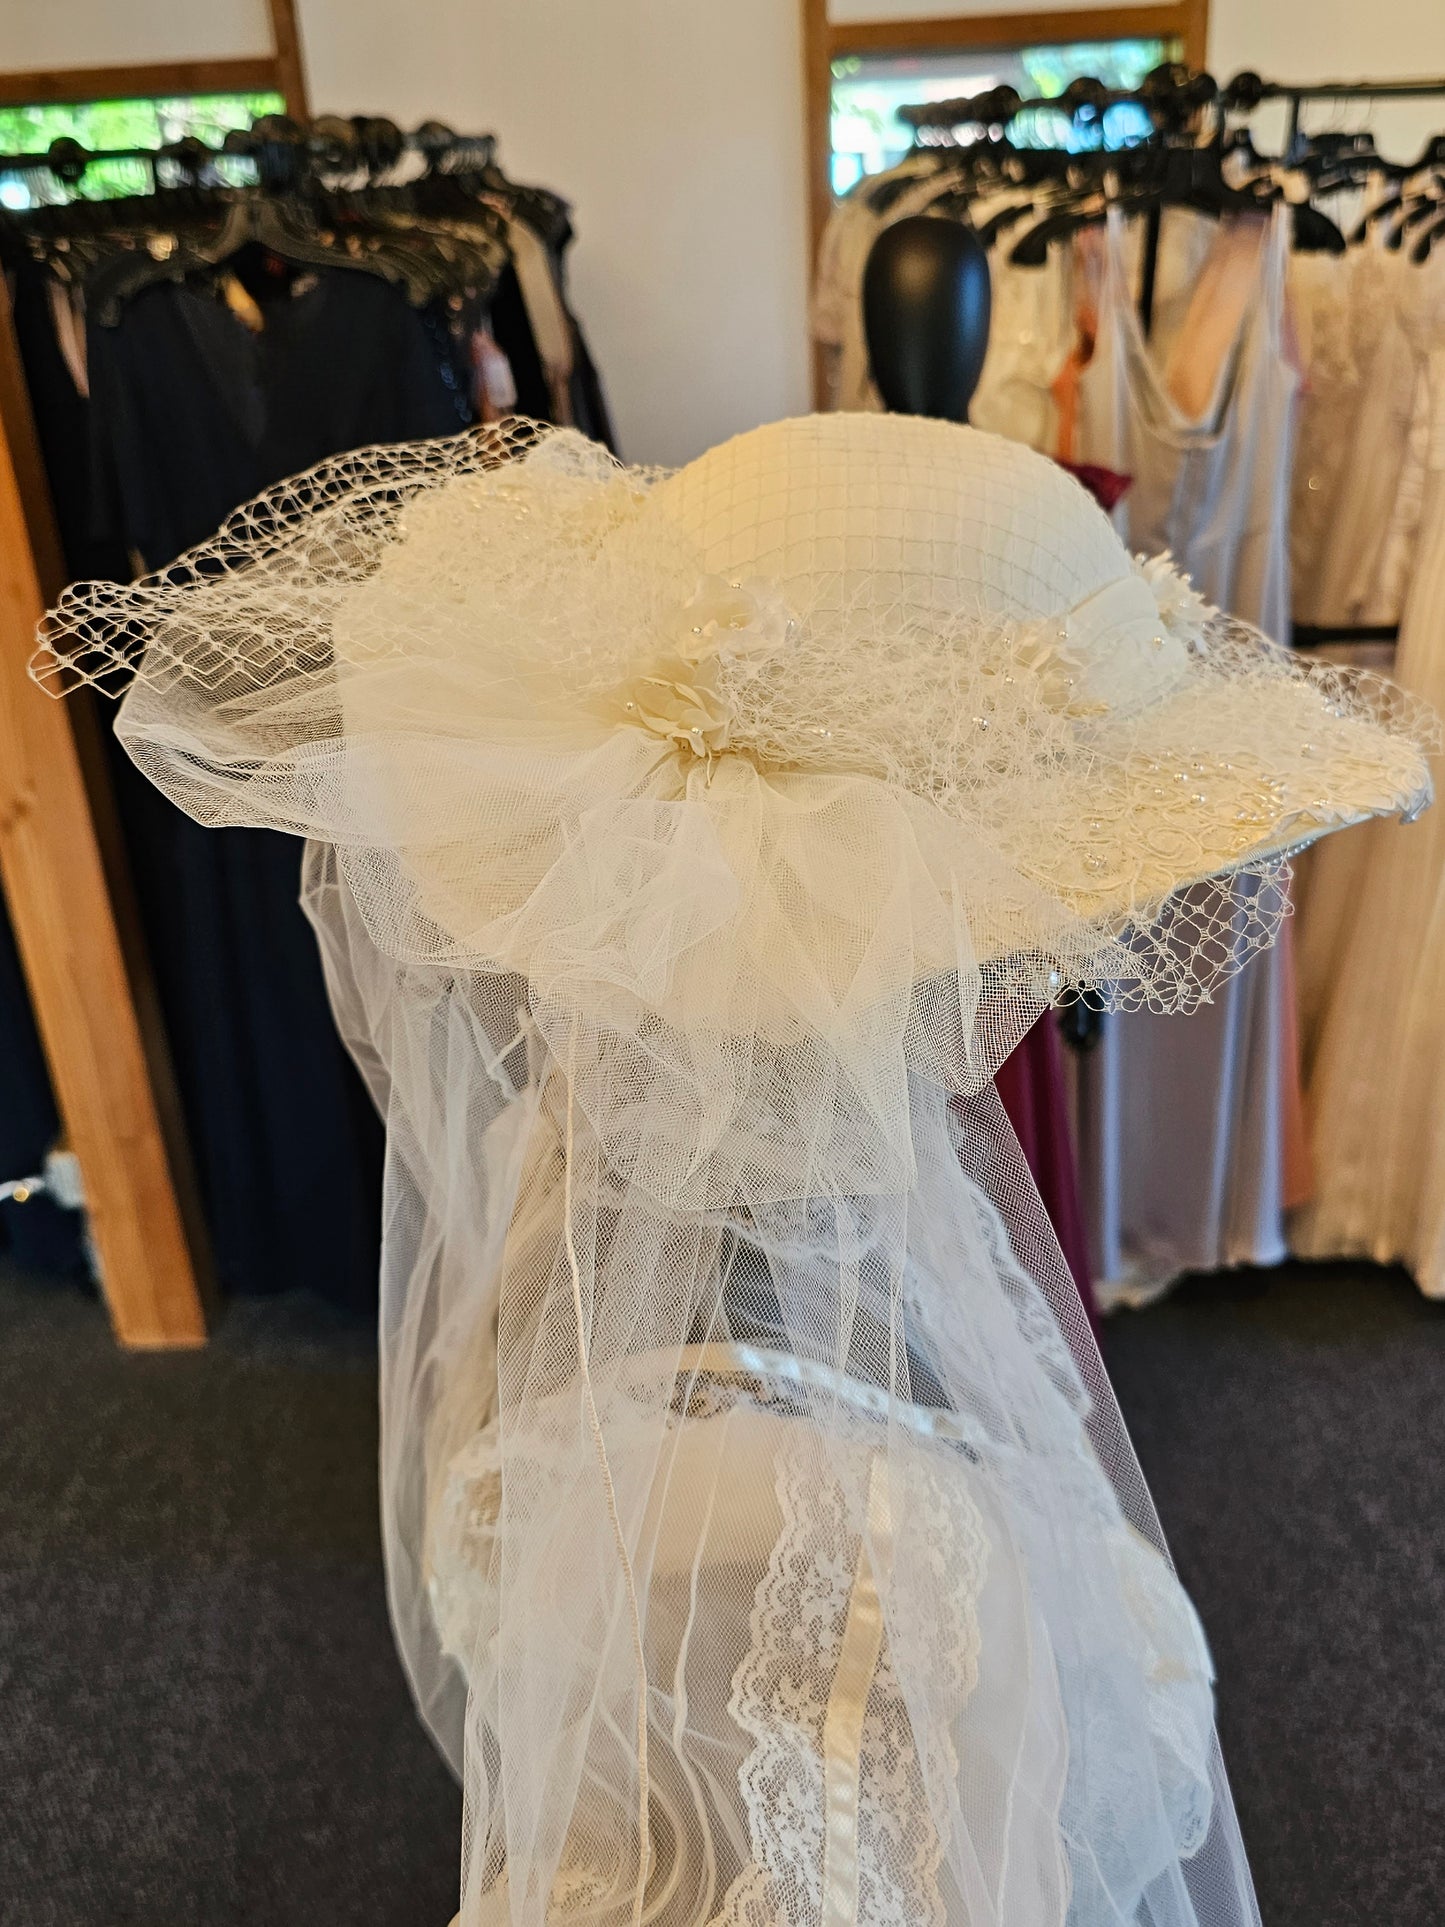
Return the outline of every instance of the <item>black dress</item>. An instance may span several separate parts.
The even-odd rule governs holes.
[[[89,547],[89,490],[86,404],[78,393],[55,336],[43,272],[23,256],[9,270],[13,320],[31,394],[67,565],[73,574],[111,576],[124,558]],[[60,1133],[60,1122],[7,910],[0,897],[0,1181],[37,1174]],[[82,1219],[40,1197],[25,1205],[0,1205],[0,1255],[24,1269],[83,1275]]]
[[[116,753],[119,806],[221,1282],[226,1291],[273,1291],[306,1284],[342,1302],[374,1300],[378,1270],[382,1131],[331,1021],[315,941],[297,902],[301,847],[294,838],[256,829],[202,830],[174,808]],[[265,487],[329,455],[372,443],[456,433],[470,414],[446,327],[412,309],[394,287],[365,273],[337,268],[306,276],[265,304],[265,329],[254,334],[211,286],[159,284],[132,297],[113,326],[89,325],[91,544],[119,544],[150,569],[209,537],[229,512]]]

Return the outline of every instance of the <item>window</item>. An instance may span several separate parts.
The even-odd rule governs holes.
[[[831,137],[831,182],[834,193],[843,194],[863,175],[880,171],[902,159],[912,144],[911,130],[896,118],[900,106],[975,94],[1002,84],[1012,85],[1024,97],[1056,97],[1078,76],[1094,76],[1112,88],[1135,88],[1155,65],[1181,57],[1178,42],[1169,39],[1151,38],[1062,45],[1040,45],[1001,51],[962,49],[941,53],[860,55],[835,59],[832,64]],[[1064,146],[1075,143],[1074,130],[1058,115],[1039,114],[1014,122],[1015,137],[1030,144]],[[1105,134],[1110,144],[1122,143],[1148,132],[1148,119],[1139,107],[1125,103],[1105,114]]]
[[[88,167],[77,189],[65,189],[43,170],[6,170],[4,155],[43,154],[57,138],[69,137],[91,151],[124,148],[154,148],[192,134],[216,146],[228,131],[247,128],[257,116],[285,111],[279,93],[101,101],[70,105],[0,106],[0,206],[22,209],[50,199],[70,198],[73,192],[87,198],[106,198],[150,190],[151,167],[139,160],[102,162]],[[247,163],[236,161],[238,180]]]

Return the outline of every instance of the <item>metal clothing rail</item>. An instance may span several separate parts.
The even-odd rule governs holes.
[[[158,147],[88,149],[70,137],[57,138],[44,152],[0,156],[0,172],[46,170],[65,185],[77,186],[93,163],[129,160],[169,164],[179,174],[195,178],[221,160],[246,160],[255,165],[261,183],[292,182],[304,175],[385,174],[408,153],[419,154],[437,171],[455,164],[479,168],[494,162],[497,142],[492,134],[460,135],[440,121],[427,121],[408,134],[386,118],[326,116],[304,123],[280,114],[257,119],[249,129],[229,131],[215,148],[194,136]]]
[[[1014,87],[1004,84],[972,96],[900,107],[897,118],[917,131],[945,131],[962,126],[1003,126],[1021,114],[1032,112],[1056,114],[1077,122],[1101,119],[1108,108],[1125,103],[1143,106],[1159,125],[1182,124],[1219,95],[1217,84],[1209,74],[1193,73],[1178,63],[1167,63],[1153,70],[1136,89],[1111,88],[1094,77],[1078,77],[1056,96],[1022,97]]]
[[[1057,114],[1077,122],[1098,121],[1111,106],[1137,104],[1160,126],[1183,126],[1194,113],[1214,103],[1223,114],[1248,114],[1268,102],[1283,100],[1290,104],[1289,140],[1297,136],[1301,104],[1312,100],[1382,100],[1445,97],[1445,78],[1366,79],[1356,82],[1290,82],[1265,79],[1251,70],[1243,70],[1222,87],[1208,73],[1193,73],[1174,62],[1154,69],[1137,89],[1110,88],[1096,78],[1078,78],[1057,96],[1026,98],[1006,84],[975,95],[899,108],[898,119],[918,132],[950,132],[953,128],[1003,126],[1027,111]]]
[[[1246,70],[1236,76],[1221,92],[1221,103],[1232,111],[1247,111],[1266,101],[1280,99],[1295,101],[1361,98],[1427,98],[1445,95],[1445,78],[1368,79],[1356,82],[1311,82],[1303,83],[1266,81],[1252,71]]]
[[[1302,103],[1314,100],[1388,100],[1421,99],[1445,96],[1445,78],[1368,79],[1357,82],[1318,82],[1296,83],[1267,81],[1248,69],[1235,76],[1220,97],[1225,111],[1248,113],[1268,101],[1285,100],[1289,105],[1285,152],[1294,150],[1299,136]]]

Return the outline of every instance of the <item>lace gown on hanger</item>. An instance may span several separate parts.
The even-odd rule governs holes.
[[[989,255],[993,300],[988,350],[978,388],[968,409],[971,424],[1024,443],[1043,453],[1054,453],[1059,441],[1059,410],[1054,388],[1071,352],[1074,336],[1073,251],[1064,243],[1052,243],[1041,267],[1016,266],[1009,257],[1011,233]]]
[[[1423,482],[1423,448],[1411,429],[1422,420],[1418,360],[1401,315],[1416,273],[1409,259],[1369,245],[1342,262],[1327,256],[1311,271],[1316,281],[1335,270],[1347,308],[1347,339],[1330,349],[1323,338],[1338,327],[1316,285],[1310,306],[1317,358],[1324,358],[1327,419],[1308,401],[1302,413],[1301,488],[1295,490],[1297,577],[1293,615],[1302,622],[1327,626],[1391,624],[1399,620],[1402,583],[1401,553],[1411,549]],[[1293,270],[1296,286],[1310,287],[1300,276],[1303,261]]]
[[[1432,813],[1405,838],[1373,826],[1348,840],[1362,856],[1355,910],[1317,1019],[1318,1036],[1307,1093],[1313,1129],[1316,1176],[1315,1195],[1291,1227],[1294,1249],[1309,1257],[1361,1256],[1408,1265],[1424,1293],[1445,1297],[1445,1135],[1440,1128],[1440,1083],[1445,1064],[1445,819]],[[1428,444],[1419,540],[1393,668],[1396,681],[1440,707],[1445,703],[1445,331],[1445,260],[1437,255],[1402,287],[1400,323],[1416,354],[1428,408]]]
[[[1291,293],[1307,386],[1302,405],[1291,541],[1294,616],[1298,623],[1344,629],[1398,625],[1419,532],[1429,436],[1429,400],[1422,370],[1400,308],[1418,277],[1409,257],[1391,252],[1376,240],[1344,256],[1298,254],[1291,260]],[[1306,851],[1296,866],[1294,941],[1303,1074],[1307,1090],[1313,1082],[1319,1041],[1359,911],[1362,892],[1380,847],[1372,828]],[[1389,641],[1353,639],[1319,645],[1314,656],[1388,674],[1393,672],[1394,648]]]
[[[1101,1298],[1149,1297],[1185,1271],[1282,1260],[1289,1181],[1291,1096],[1297,1080],[1290,963],[1284,944],[1250,961],[1208,1006],[1177,1022],[1135,1012],[1108,1018],[1101,1044],[1078,1067],[1081,1182],[1094,1235],[1096,1284]],[[1238,332],[1223,354],[1209,407],[1191,417],[1175,401],[1135,311],[1123,219],[1113,212],[1107,225],[1095,355],[1080,379],[1078,454],[1133,478],[1113,518],[1129,549],[1146,553],[1168,548],[1202,594],[1276,638],[1289,633],[1288,511],[1297,375],[1285,348],[1284,283],[1289,244],[1288,213],[1281,210],[1259,234],[1250,265],[1235,258],[1224,266],[1248,277]],[[1183,322],[1171,348],[1171,367],[1186,366],[1194,317]],[[1217,236],[1220,248],[1248,247],[1249,232],[1225,227]]]
[[[1323,251],[1293,253],[1288,266],[1288,295],[1302,375],[1290,517],[1291,615],[1297,623],[1314,624],[1331,620],[1319,593],[1339,500],[1355,470],[1356,435],[1368,424],[1361,407],[1373,344],[1355,339],[1359,294],[1366,276],[1376,286],[1370,253],[1358,250],[1341,258]]]

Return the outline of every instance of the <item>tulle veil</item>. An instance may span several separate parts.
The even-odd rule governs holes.
[[[1176,1576],[1079,1300],[991,1082],[1002,1059],[1044,1009],[1070,995],[1186,1009],[1278,928],[1288,847],[1340,821],[1424,800],[1419,722],[1367,681],[1311,678],[1195,605],[1175,576],[1136,570],[1072,480],[990,436],[845,421],[801,425],[696,480],[622,470],[574,436],[527,431],[348,456],[251,505],[203,552],[136,588],[72,590],[46,631],[41,674],[129,685],[117,727],[140,768],[201,821],[269,825],[306,838],[302,898],[318,934],[337,1020],[388,1125],[381,1318],[382,1496],[391,1613],[418,1707],[466,1787],[461,1921],[689,1927],[1257,1927],[1258,1914],[1215,1735],[1209,1649]]]

